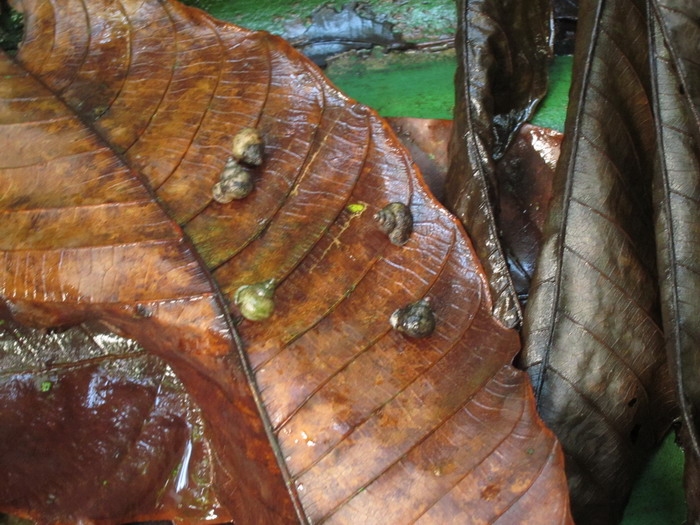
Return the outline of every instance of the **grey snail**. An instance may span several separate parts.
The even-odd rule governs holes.
[[[416,302],[407,305],[394,311],[390,318],[390,324],[396,330],[413,338],[422,338],[430,336],[434,331],[436,324],[436,319],[428,298],[423,298]]]
[[[237,163],[234,159],[229,158],[222,172],[219,181],[212,187],[212,196],[215,201],[224,204],[229,203],[234,200],[242,199],[248,196],[254,188],[254,184],[253,175],[248,171]]]
[[[403,245],[408,241],[413,229],[413,218],[409,207],[400,202],[392,202],[374,215],[374,217],[378,224],[381,231],[385,232],[392,244],[399,246]]]

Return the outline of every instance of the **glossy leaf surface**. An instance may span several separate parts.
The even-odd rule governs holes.
[[[552,196],[552,183],[561,148],[562,134],[547,128],[541,128],[525,124],[520,129],[513,142],[504,155],[496,164],[496,175],[500,183],[501,189],[499,196],[499,225],[501,241],[515,290],[522,305],[526,304],[538,254],[542,244],[542,232]]]
[[[581,2],[573,84],[560,163],[556,173],[553,201],[526,314],[524,363],[532,379],[542,416],[562,441],[565,451],[574,515],[578,523],[615,523],[620,519],[635,474],[670,424],[674,414],[673,389],[668,377],[659,309],[651,185],[654,169],[655,133],[653,121],[645,3],[641,1],[608,2],[603,0]]]
[[[501,185],[498,204],[500,211],[498,223],[502,245],[515,290],[522,305],[526,303],[533,274],[542,239],[542,231],[551,198],[553,176],[560,153],[562,134],[554,130],[525,124],[520,129],[512,143],[503,156],[495,164],[496,176]],[[448,143],[452,128],[452,121],[432,119],[400,118],[387,119],[411,154],[433,194],[443,203],[444,197],[444,184],[449,165]]]
[[[0,330],[0,462],[5,480],[0,485],[0,501],[12,503],[4,509],[20,514],[61,515],[68,509],[79,507],[84,513],[99,516],[104,520],[155,519],[177,515],[193,521],[211,519],[226,520],[227,514],[217,501],[209,443],[205,436],[201,412],[191,401],[182,384],[166,364],[133,343],[90,324],[59,331],[25,328],[5,320]]]
[[[0,130],[11,154],[2,158],[4,229],[2,295],[17,318],[48,325],[95,317],[138,340],[148,350],[166,359],[201,408],[217,464],[217,492],[236,523],[336,522],[347,523],[501,521],[569,522],[568,505],[558,445],[537,418],[527,377],[509,365],[518,349],[518,335],[493,319],[488,286],[461,226],[429,197],[419,176],[388,126],[368,109],[349,100],[328,85],[317,69],[280,39],[227,25],[172,2],[24,2],[28,32],[16,63],[4,56]],[[246,199],[222,205],[212,200],[212,188],[227,161],[232,136],[247,125],[259,128],[265,139],[264,165],[252,170],[256,188]],[[414,340],[391,329],[389,319],[396,309],[428,296],[438,322],[433,335]],[[231,301],[239,287],[272,279],[276,284],[273,316],[262,322],[245,321]],[[414,217],[413,233],[405,246],[393,246],[372,216],[395,200],[408,205]]]
[[[551,56],[550,35],[551,4],[546,1],[525,2],[501,0],[461,0],[458,4],[458,32],[456,38],[458,65],[456,80],[455,124],[451,144],[451,162],[447,180],[447,206],[460,218],[473,241],[477,252],[485,267],[494,299],[494,315],[508,326],[519,326],[522,316],[500,241],[497,223],[499,190],[494,164],[505,152],[519,126],[529,118],[546,91],[548,62]]]
[[[137,338],[146,349],[165,358],[205,413],[210,439],[217,449],[217,479],[225,504],[237,519],[293,519],[294,511],[277,462],[239,358],[233,332],[221,298],[179,227],[167,217],[138,176],[55,95],[5,55],[0,56],[3,78],[0,136],[8,151],[2,156],[3,258],[0,277],[2,294],[10,313],[19,321],[46,326],[70,325],[95,317],[123,334]],[[62,512],[60,516],[48,516],[44,519],[76,520],[81,516]],[[239,472],[246,472],[248,479],[242,481]],[[71,512],[83,512],[80,506]]]

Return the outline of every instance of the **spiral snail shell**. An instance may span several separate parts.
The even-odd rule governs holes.
[[[261,135],[257,129],[251,127],[247,127],[240,130],[234,137],[232,141],[232,156],[237,161],[250,166],[259,166],[262,164],[264,151],[264,141]]]
[[[413,218],[409,207],[401,202],[392,202],[374,215],[374,217],[378,224],[381,231],[387,234],[389,239],[392,244],[399,246],[406,244],[413,230]]]
[[[239,287],[234,294],[234,302],[238,307],[244,318],[253,321],[261,321],[269,318],[274,311],[274,302],[273,297],[276,284],[275,279],[269,279],[259,283]]]
[[[436,319],[428,298],[423,298],[416,302],[407,305],[394,311],[390,318],[390,324],[396,330],[413,338],[422,338],[430,336],[434,331],[436,324]]]
[[[229,158],[220,176],[220,180],[212,187],[212,196],[215,201],[224,204],[229,203],[234,200],[245,198],[251,193],[254,187],[253,175],[248,171],[237,163],[233,158]]]

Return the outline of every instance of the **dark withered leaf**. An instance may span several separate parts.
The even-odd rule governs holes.
[[[553,130],[525,124],[521,128],[516,138],[504,155],[496,164],[496,173],[501,186],[499,198],[499,221],[501,241],[516,292],[522,305],[526,304],[536,261],[542,241],[542,231],[551,198],[553,174],[559,157],[562,134]]]
[[[657,127],[657,164],[653,183],[656,212],[656,233],[662,310],[669,362],[677,390],[685,428],[682,433],[686,454],[686,496],[689,512],[689,523],[696,523],[700,517],[700,493],[696,476],[700,459],[700,365],[700,302],[698,298],[700,282],[700,64],[697,60],[700,46],[700,9],[696,2],[685,0],[652,0],[649,4],[650,37],[653,87],[653,109]]]
[[[565,449],[574,516],[578,523],[615,523],[621,517],[634,477],[671,422],[674,412],[673,390],[666,365],[658,297],[651,187],[655,146],[655,132],[650,101],[650,70],[647,40],[646,3],[641,0],[610,2],[590,0],[581,3],[573,83],[562,152],[554,183],[554,195],[524,323],[524,364],[532,378],[541,414],[561,440]]]
[[[494,316],[509,327],[519,325],[522,316],[498,235],[497,219],[498,181],[495,176],[494,161],[502,156],[520,125],[527,120],[546,91],[548,62],[551,56],[550,35],[551,7],[549,2],[541,0],[530,2],[500,0],[458,1],[458,30],[456,40],[458,67],[455,81],[456,87],[455,125],[450,146],[451,162],[446,185],[447,206],[459,217],[470,235],[486,271],[494,299]]]

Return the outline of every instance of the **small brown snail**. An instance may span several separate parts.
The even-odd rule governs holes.
[[[253,175],[248,171],[237,163],[234,159],[229,158],[221,174],[220,179],[212,188],[212,197],[218,202],[224,204],[229,203],[233,200],[245,198],[251,193],[254,187]]]
[[[378,222],[380,230],[387,234],[392,244],[399,246],[403,245],[408,241],[413,229],[413,218],[409,207],[400,202],[392,202],[374,215],[375,220]]]
[[[239,131],[234,137],[232,143],[232,154],[234,159],[242,163],[252,166],[259,166],[262,164],[264,151],[264,141],[257,129],[250,127],[246,127]]]
[[[428,298],[423,298],[416,302],[407,305],[394,311],[390,318],[390,324],[394,329],[411,337],[416,338],[422,338],[430,336],[434,331],[436,324],[435,314],[432,309]]]
[[[274,279],[270,279],[259,283],[241,286],[236,291],[234,295],[234,302],[238,307],[242,315],[247,319],[253,321],[261,321],[270,317],[274,310],[274,302],[273,297],[276,284]]]

